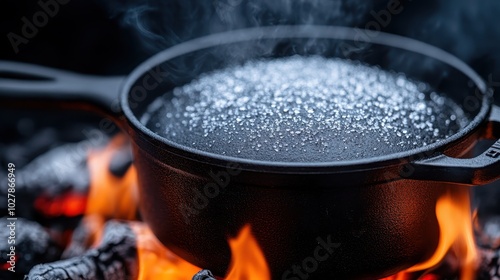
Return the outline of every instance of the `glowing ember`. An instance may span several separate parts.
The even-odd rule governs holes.
[[[69,192],[71,193],[66,193],[61,196],[55,198],[51,198],[43,195],[37,198],[34,203],[34,206],[39,212],[48,217],[56,217],[60,216],[73,217],[83,214],[85,210],[87,202],[87,196],[83,194],[75,193]]]
[[[137,210],[136,196],[136,183],[137,175],[134,166],[130,167],[125,175],[120,178],[113,175],[108,169],[114,153],[121,147],[127,143],[127,138],[121,134],[112,139],[104,150],[90,151],[88,158],[88,163],[91,181],[86,214],[97,214],[108,218],[123,219],[131,219],[135,218]]]
[[[423,280],[437,280],[441,279],[437,276],[433,274],[429,274],[424,276],[420,279]]]
[[[413,279],[409,276],[412,272],[425,271],[436,267],[448,255],[452,255],[456,257],[457,265],[460,269],[460,279],[465,280],[474,279],[476,267],[477,253],[474,241],[472,223],[469,192],[467,188],[457,188],[454,192],[450,192],[441,197],[436,204],[436,214],[440,229],[440,239],[437,247],[432,257],[427,260],[412,267],[398,274],[384,279],[385,280],[400,280]],[[436,279],[435,276],[428,274],[419,279]]]

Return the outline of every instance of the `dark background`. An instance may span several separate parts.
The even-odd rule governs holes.
[[[278,0],[274,1],[216,0],[163,0],[159,1],[143,0],[66,0],[54,17],[50,17],[47,24],[38,30],[37,34],[25,44],[21,44],[16,55],[6,35],[12,32],[22,36],[23,17],[32,20],[34,14],[42,9],[37,1],[17,0],[3,0],[0,9],[0,59],[30,62],[81,72],[105,75],[129,73],[137,64],[158,51],[185,40],[205,34],[231,29],[253,26],[283,24],[323,24],[365,27],[368,22],[375,20],[373,14],[385,9],[389,1],[337,0]],[[500,71],[498,67],[500,43],[500,24],[497,20],[500,10],[500,0],[445,0],[403,1],[399,2],[404,11],[394,16],[382,30],[415,38],[440,47],[458,56],[474,67],[485,79],[490,75],[500,81]],[[41,0],[45,3],[57,0]]]

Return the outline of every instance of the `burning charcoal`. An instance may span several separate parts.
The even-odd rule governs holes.
[[[477,280],[484,280],[489,279],[500,280],[500,216],[498,215],[500,209],[493,209],[493,205],[491,204],[486,207],[484,203],[482,209],[480,206],[478,213],[474,220],[474,227],[475,239],[478,246],[478,252],[481,260],[477,276]],[[481,202],[486,201],[485,197],[481,197]],[[498,199],[498,195],[493,194],[491,195]]]
[[[125,146],[117,150],[113,156],[110,163],[109,168],[110,172],[114,175],[118,177],[123,177],[131,165],[132,163],[133,158],[131,150],[129,146]]]
[[[481,261],[477,276],[477,280],[500,280],[500,250],[495,250],[484,248],[479,248],[479,253],[481,257]]]
[[[15,253],[15,273],[21,276],[29,272],[32,267],[43,262],[51,262],[60,258],[61,250],[50,237],[43,227],[36,223],[20,218],[16,220],[9,220],[5,217],[0,220],[0,239],[4,242],[0,242],[0,259],[2,264],[6,264],[10,259],[10,254]],[[3,267],[0,273],[1,279],[7,279],[14,273],[5,270],[12,265],[8,265],[7,267]],[[8,240],[13,233],[15,238],[15,243],[9,244]],[[15,250],[10,250],[13,245]]]
[[[39,265],[34,267],[25,278],[29,280],[71,279],[92,280],[102,279],[107,280],[136,279],[138,272],[136,245],[136,238],[132,229],[125,223],[113,221],[107,223],[104,229],[103,239],[99,247],[88,251],[84,255],[69,259],[46,264]]]
[[[480,218],[476,219],[474,226],[476,237],[477,242],[479,246],[495,249],[500,248],[500,216],[492,216],[485,218]]]
[[[73,232],[71,240],[69,244],[63,253],[62,258],[66,259],[82,255],[90,248],[95,241],[96,237],[96,231],[103,226],[104,222],[103,217],[96,215],[90,215],[84,217],[79,224],[79,225]]]
[[[31,190],[42,190],[47,193],[52,194],[57,194],[70,188],[79,191],[86,191],[89,183],[88,171],[86,170],[87,150],[92,146],[86,141],[75,144],[68,144],[55,148],[35,159],[23,169],[18,171],[19,175],[18,184]]]
[[[192,280],[216,280],[212,273],[208,270],[203,270],[197,273],[197,274],[193,276]]]
[[[481,257],[481,261],[478,273],[478,280],[489,279],[500,280],[500,216],[490,216],[485,218],[477,219],[475,221],[474,227],[476,236],[476,240],[479,246],[478,249]]]
[[[16,169],[16,195],[18,199],[17,215],[34,220],[38,211],[33,208],[35,200],[43,195],[50,198],[54,198],[60,195],[70,192],[84,194],[88,191],[89,183],[89,174],[87,166],[87,153],[90,148],[101,146],[106,139],[98,142],[86,140],[78,143],[68,144],[55,148],[38,157],[22,168]],[[6,192],[7,188],[0,188],[0,213],[5,213],[7,204],[6,201],[7,194]],[[0,174],[0,182],[6,182],[5,174]]]
[[[33,134],[26,139],[24,139],[15,141],[10,144],[5,144],[0,151],[2,151],[2,155],[1,158],[6,162],[11,162],[15,163],[18,167],[22,167],[28,163],[37,156],[47,151],[52,147],[54,147],[54,144],[59,142],[59,138],[55,129],[51,128],[45,128],[35,132],[30,132]],[[27,123],[22,121],[19,123]],[[19,137],[22,135],[18,135]]]
[[[0,122],[0,163],[4,164],[8,162],[14,162],[18,168],[22,168],[36,157],[55,147],[68,143],[73,143],[88,139],[95,142],[101,140],[104,133],[95,128],[103,117],[75,110],[40,110],[20,110],[20,108],[9,108],[2,106],[0,115],[5,116]]]

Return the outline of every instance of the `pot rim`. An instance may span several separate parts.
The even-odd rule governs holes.
[[[120,104],[130,126],[141,134],[146,141],[161,149],[191,160],[220,165],[225,165],[229,162],[239,164],[248,169],[262,170],[271,169],[286,169],[290,171],[297,169],[302,171],[319,172],[318,168],[332,170],[349,168],[350,172],[356,169],[366,169],[367,165],[392,165],[396,159],[408,161],[414,157],[423,158],[433,156],[436,151],[442,152],[474,131],[486,118],[492,104],[492,100],[488,94],[486,83],[471,67],[455,56],[443,50],[429,44],[413,39],[397,35],[381,32],[374,36],[361,39],[356,35],[355,28],[335,26],[295,25],[281,25],[243,29],[213,34],[191,40],[178,44],[156,54],[139,65],[128,77],[120,92]],[[199,50],[224,44],[235,43],[259,39],[283,39],[285,38],[309,38],[360,41],[388,46],[409,51],[430,57],[451,66],[469,78],[479,90],[483,96],[480,110],[468,124],[459,132],[443,140],[418,148],[386,155],[346,161],[312,162],[289,162],[256,160],[227,156],[204,151],[181,145],[160,136],[143,125],[132,111],[128,103],[130,89],[139,78],[158,65],[174,58]]]

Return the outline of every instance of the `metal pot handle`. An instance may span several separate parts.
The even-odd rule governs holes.
[[[480,155],[476,157],[468,159],[453,158],[445,155],[440,155],[432,158],[416,161],[412,163],[412,172],[409,178],[456,183],[470,185],[481,185],[489,183],[500,178],[500,140],[497,140],[493,145]],[[500,139],[500,107],[493,104],[490,114],[489,121],[486,128],[486,132],[487,138]]]
[[[78,109],[96,111],[107,115],[116,116],[120,112],[118,102],[120,88],[125,78],[121,76],[103,77],[84,75],[61,70],[54,69],[47,67],[23,63],[4,61],[0,61],[0,106],[28,108],[59,109]]]

